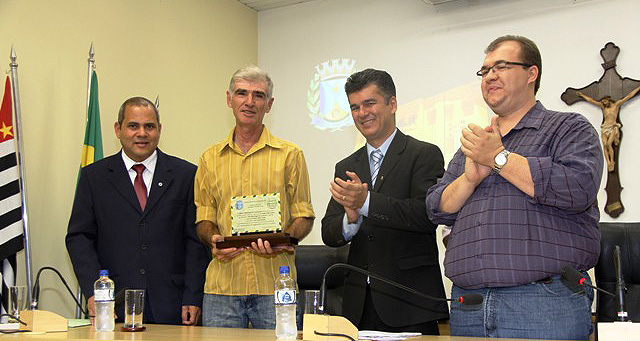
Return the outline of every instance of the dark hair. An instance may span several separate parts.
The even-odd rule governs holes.
[[[147,99],[143,97],[133,97],[126,100],[121,106],[119,110],[118,117],[118,122],[119,126],[123,122],[124,118],[124,114],[127,107],[131,106],[146,107],[151,108],[154,112],[156,116],[157,123],[160,124],[160,120],[158,111],[154,103]]]
[[[508,41],[514,41],[520,44],[521,50],[520,57],[522,62],[528,64],[537,66],[538,70],[538,74],[534,88],[534,94],[537,93],[540,86],[542,71],[542,62],[539,50],[536,44],[531,40],[523,36],[511,35],[506,35],[497,38],[488,45],[484,52],[487,54],[497,49],[501,43]]]
[[[387,105],[391,97],[396,96],[396,89],[392,77],[385,71],[372,69],[370,68],[352,74],[347,80],[345,84],[345,91],[347,96],[353,93],[361,90],[371,84],[375,84],[377,86],[380,93],[384,98]]]

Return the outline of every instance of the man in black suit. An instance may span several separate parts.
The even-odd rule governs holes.
[[[437,226],[427,219],[425,203],[426,192],[444,172],[442,154],[437,146],[417,140],[404,134],[396,128],[395,117],[397,106],[395,85],[390,75],[384,71],[369,69],[352,74],[347,81],[345,87],[355,125],[367,141],[366,145],[337,164],[335,170],[335,178],[330,184],[331,198],[322,222],[322,236],[325,244],[336,247],[351,242],[348,263],[433,296],[445,297],[439,264],[435,230]],[[347,271],[345,288],[343,314],[360,329],[369,329],[385,331],[412,331],[438,335],[437,320],[449,318],[446,302],[430,301],[353,271]]]
[[[198,240],[195,233],[194,177],[196,169],[195,165],[157,150],[161,129],[157,108],[150,100],[140,97],[133,97],[124,102],[119,111],[118,120],[114,125],[115,133],[122,145],[122,151],[85,167],[81,171],[67,233],[66,244],[82,292],[88,298],[89,315],[94,315],[93,286],[100,269],[107,269],[118,290],[125,288],[145,289],[144,319],[146,323],[181,324],[194,325],[200,316],[205,271],[209,258],[207,250]],[[116,313],[121,320],[124,316],[122,307],[116,307]]]

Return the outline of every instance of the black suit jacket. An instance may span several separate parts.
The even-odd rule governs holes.
[[[146,289],[145,321],[151,312],[155,323],[181,324],[181,305],[202,306],[202,301],[206,267],[209,261],[209,251],[198,241],[195,231],[194,179],[196,166],[186,161],[165,154],[158,150],[158,158],[146,207],[142,212],[120,152],[82,168],[66,236],[66,245],[79,283],[85,296],[93,296],[93,285],[100,269],[109,269],[109,277],[115,282],[116,292],[124,288]],[[120,319],[124,316],[121,306],[116,312]]]
[[[437,146],[414,139],[398,130],[385,155],[374,188],[370,188],[369,217],[364,217],[359,230],[351,241],[348,263],[415,289],[426,294],[438,297],[445,297],[441,276],[436,241],[436,225],[429,221],[426,213],[425,196],[428,188],[435,184],[444,171],[443,155]],[[411,325],[448,317],[447,303],[427,300],[371,278],[370,286],[376,311],[384,323],[391,326]],[[347,272],[344,297],[343,315],[357,326],[361,318],[366,292],[366,276],[353,272]],[[342,232],[344,207],[331,199],[322,222],[322,236],[325,244],[336,247],[346,244]],[[346,171],[354,171],[362,181],[371,184],[368,156],[365,146],[338,163],[335,168],[335,176],[346,180]]]

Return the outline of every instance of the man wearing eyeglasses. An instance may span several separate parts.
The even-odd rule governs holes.
[[[478,75],[482,78],[481,89],[485,101],[495,114],[486,128],[471,124],[462,131],[461,147],[455,155],[442,179],[428,191],[426,202],[429,217],[435,222],[452,226],[444,262],[446,275],[453,281],[452,298],[473,292],[484,296],[484,303],[475,307],[464,306],[454,302],[451,306],[451,334],[460,336],[587,340],[592,330],[591,315],[592,289],[570,288],[561,282],[559,274],[566,264],[584,272],[596,264],[599,253],[599,211],[596,200],[604,163],[597,132],[584,117],[576,113],[555,112],[547,109],[534,97],[540,85],[541,59],[537,46],[528,38],[517,36],[503,36],[493,41],[485,51],[486,55]]]

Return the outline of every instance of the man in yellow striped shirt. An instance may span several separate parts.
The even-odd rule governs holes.
[[[275,329],[274,282],[279,274],[279,266],[289,266],[295,279],[294,247],[290,246],[272,246],[266,241],[259,239],[248,248],[217,249],[214,243],[231,234],[231,213],[232,197],[274,193],[280,193],[282,225],[284,231],[301,240],[310,232],[315,217],[311,203],[309,180],[305,159],[301,149],[293,143],[274,137],[263,124],[264,115],[269,112],[273,103],[272,93],[273,85],[267,73],[254,65],[237,70],[232,77],[227,95],[227,103],[233,112],[236,124],[227,139],[213,145],[204,152],[200,159],[195,181],[195,201],[197,208],[197,231],[201,240],[211,247],[213,258],[207,270],[203,308],[203,322],[204,326],[246,328],[250,323],[254,328]]]

